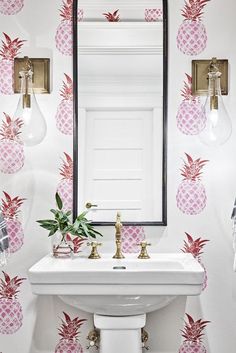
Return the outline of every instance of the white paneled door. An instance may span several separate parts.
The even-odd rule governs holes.
[[[89,218],[95,221],[114,221],[117,210],[121,211],[123,221],[150,221],[156,219],[160,212],[159,207],[161,194],[157,195],[155,191],[159,189],[154,186],[158,183],[158,170],[160,161],[156,159],[158,144],[154,138],[156,129],[161,128],[161,112],[158,118],[158,114],[154,114],[154,110],[122,110],[88,110],[79,116],[82,128],[83,134],[79,139],[80,143],[80,154],[79,181],[79,192],[80,208],[84,210],[84,206],[88,201],[97,206],[92,208]],[[159,124],[155,121],[160,120]]]

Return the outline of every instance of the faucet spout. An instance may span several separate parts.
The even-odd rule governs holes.
[[[115,235],[116,243],[116,254],[112,257],[116,259],[120,259],[124,258],[124,254],[123,256],[121,248],[122,242],[121,238],[122,226],[121,219],[121,215],[118,211],[115,226],[116,231]]]

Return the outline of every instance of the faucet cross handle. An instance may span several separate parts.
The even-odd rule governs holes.
[[[150,257],[147,252],[147,246],[151,246],[151,243],[149,243],[146,241],[142,241],[141,243],[137,244],[137,245],[141,246],[141,250],[139,255],[138,258],[141,259],[149,259]]]
[[[92,247],[91,252],[88,258],[91,259],[100,259],[101,257],[98,252],[97,247],[102,245],[103,244],[95,241],[91,241],[93,242],[89,242],[88,241],[87,246],[91,246]]]

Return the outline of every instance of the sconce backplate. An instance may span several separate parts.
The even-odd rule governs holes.
[[[192,63],[192,94],[196,96],[200,96],[207,95],[208,91],[208,77],[209,67],[212,60],[212,59],[208,60],[193,60]],[[226,59],[217,59],[217,66],[222,74],[221,77],[221,85],[222,95],[228,95],[228,60]]]
[[[32,68],[34,73],[32,78],[33,80],[33,85],[34,91],[37,95],[38,94],[50,93],[50,59],[48,58],[29,58],[32,64]],[[24,70],[25,64],[25,58],[15,58],[14,61],[14,93],[20,93],[21,87],[20,88],[20,83],[19,72],[23,70]]]

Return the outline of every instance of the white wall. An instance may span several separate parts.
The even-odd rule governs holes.
[[[236,192],[234,178],[236,174],[236,165],[234,158],[236,128],[234,111],[236,90],[235,76],[236,72],[235,25],[235,15],[236,5],[234,0],[227,1],[215,0],[208,3],[205,10],[204,19],[209,37],[207,48],[199,58],[210,58],[214,56],[221,58],[228,58],[230,63],[230,93],[226,100],[233,122],[233,134],[229,142],[220,148],[210,149],[200,144],[196,137],[183,136],[177,129],[175,115],[181,99],[180,94],[185,72],[190,73],[191,67],[191,58],[180,53],[176,47],[176,34],[181,21],[180,10],[184,4],[182,0],[169,1],[169,99],[168,160],[168,226],[165,230],[146,228],[147,237],[151,239],[154,251],[177,252],[182,247],[185,231],[195,236],[200,236],[211,240],[206,246],[203,261],[208,271],[208,286],[200,298],[188,298],[186,311],[197,318],[201,317],[211,321],[206,332],[205,342],[209,353],[235,353],[236,305],[236,276],[233,272],[233,258],[230,215]],[[48,135],[42,145],[26,151],[26,164],[20,173],[13,176],[0,175],[0,189],[28,198],[24,210],[25,243],[21,250],[12,256],[5,270],[12,275],[26,276],[28,267],[49,251],[49,242],[45,232],[41,232],[34,220],[47,217],[59,178],[58,169],[62,152],[71,150],[71,138],[57,131],[54,118],[57,106],[60,100],[59,93],[64,72],[70,74],[72,69],[70,58],[64,57],[55,49],[54,36],[59,21],[58,10],[62,1],[33,0],[25,0],[25,9],[15,17],[0,15],[0,32],[5,32],[13,36],[29,40],[22,53],[37,52],[37,56],[49,55],[52,59],[53,67],[53,88],[50,96],[39,96],[39,101],[48,123]],[[22,353],[52,353],[58,340],[57,329],[63,310],[75,316],[78,312],[64,305],[59,299],[45,298],[35,298],[31,293],[28,280],[22,287],[19,299],[23,305],[24,317],[23,325],[19,332],[11,336],[0,336],[0,352],[7,353],[19,352],[19,345]],[[210,160],[204,171],[203,181],[207,191],[208,201],[206,209],[197,216],[185,216],[176,207],[175,195],[181,179],[179,169],[182,165],[184,153]],[[176,323],[170,325],[172,314],[184,306],[180,299],[158,313],[150,314],[147,320],[147,327],[151,337],[151,353],[177,353],[180,337],[176,335],[182,324],[182,318]],[[18,97],[0,96],[0,115],[3,111],[13,113]],[[89,318],[80,335],[82,344],[86,346],[86,334],[92,326],[91,316],[84,313],[79,313],[82,318]],[[103,237],[110,240],[114,235],[114,230],[105,228]],[[113,241],[104,246],[104,251],[109,248]]]
[[[185,72],[191,73],[191,58],[180,53],[176,47],[175,38],[181,20],[180,11],[183,5],[183,1],[169,1],[169,27],[170,31],[169,40],[169,129],[169,159],[168,212],[169,218],[168,239],[163,239],[163,242],[168,242],[175,251],[181,246],[184,231],[211,240],[206,246],[203,261],[207,268],[209,280],[208,287],[198,300],[189,299],[187,311],[192,312],[196,311],[196,315],[212,322],[208,325],[207,334],[209,345],[209,352],[214,353],[226,352],[231,353],[235,351],[236,306],[235,297],[235,291],[236,277],[232,270],[233,260],[230,217],[236,189],[235,185],[236,165],[234,160],[235,138],[235,114],[234,110],[236,87],[233,77],[235,76],[235,62],[236,50],[234,44],[234,14],[236,7],[235,2],[231,0],[226,3],[218,0],[208,2],[205,10],[204,19],[208,35],[208,41],[206,50],[196,58],[210,58],[214,56],[221,58],[228,58],[230,63],[230,93],[226,100],[228,109],[231,115],[233,124],[233,134],[230,140],[221,147],[213,149],[208,148],[198,142],[197,138],[185,136],[177,130],[175,122],[176,110],[180,100],[179,92],[182,87]],[[205,169],[203,180],[207,190],[208,200],[206,209],[199,216],[185,216],[176,209],[175,202],[176,188],[180,181],[178,170],[182,163],[184,152],[190,153],[194,156],[210,160]]]
[[[48,130],[45,140],[39,145],[32,148],[27,148],[25,152],[26,156],[25,165],[20,172],[10,175],[0,173],[0,197],[3,198],[2,189],[14,196],[18,195],[27,199],[24,204],[22,215],[25,237],[24,245],[19,251],[11,256],[8,265],[3,269],[12,276],[27,277],[27,271],[30,266],[48,252],[50,247],[50,242],[47,238],[47,234],[41,231],[35,220],[47,217],[53,201],[57,185],[60,179],[59,169],[64,152],[72,153],[72,137],[61,134],[56,127],[55,116],[58,104],[61,100],[59,93],[65,73],[72,75],[72,58],[64,56],[56,49],[54,39],[57,27],[60,22],[59,15],[59,10],[61,6],[61,0],[50,1],[44,0],[25,0],[25,5],[21,12],[14,16],[8,16],[0,15],[0,38],[3,39],[2,31],[14,38],[19,37],[27,40],[21,51],[21,56],[27,55],[35,57],[49,57],[51,61],[52,80],[51,85],[52,91],[50,95],[41,95],[37,97],[42,111],[46,119]],[[19,299],[23,307],[24,320],[22,328],[13,335],[0,335],[0,352],[7,353],[19,352],[24,353],[33,353],[32,342],[36,313],[40,315],[40,304],[36,304],[37,298],[32,295],[28,279],[21,287]],[[10,96],[0,95],[0,121],[3,117],[2,111],[12,115],[15,111],[19,96]],[[37,334],[37,338],[44,337],[42,341],[47,342],[47,335],[50,331],[50,327],[43,332]],[[49,320],[48,311],[52,312],[53,308],[48,309],[45,305],[44,318],[44,326]],[[51,347],[58,341],[55,322],[54,329],[55,339]],[[54,314],[56,322],[61,315],[61,310]]]

